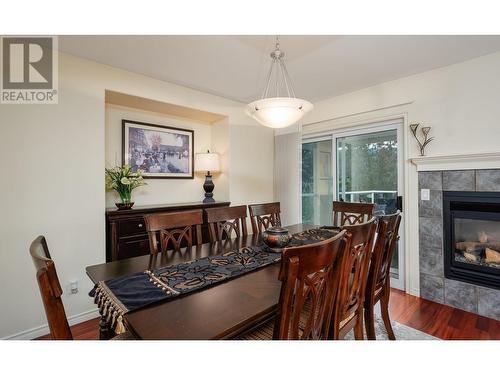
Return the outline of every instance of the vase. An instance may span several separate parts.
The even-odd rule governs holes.
[[[115,203],[118,208],[118,210],[124,210],[131,209],[134,204],[134,203],[131,199],[131,191],[125,191],[120,194],[121,202],[119,203]]]
[[[122,210],[131,209],[134,204],[134,202],[118,202],[114,204],[117,206],[118,210]]]

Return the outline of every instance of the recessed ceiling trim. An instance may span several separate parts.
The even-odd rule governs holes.
[[[105,90],[105,103],[127,107],[145,111],[154,112],[195,121],[210,124],[220,121],[226,118],[226,116],[189,107],[182,106],[150,99],[122,93],[109,90]]]

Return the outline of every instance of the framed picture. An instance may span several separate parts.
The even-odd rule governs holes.
[[[127,120],[122,120],[122,135],[123,165],[127,164],[131,166],[133,171],[142,170],[144,178],[194,178],[194,157],[193,153],[194,143],[194,131],[190,130]]]

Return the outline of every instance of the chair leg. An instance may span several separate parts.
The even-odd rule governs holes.
[[[389,299],[390,291],[384,291],[383,295],[382,295],[380,300],[381,312],[382,318],[387,331],[388,337],[391,341],[396,339],[392,328],[389,316]]]
[[[364,312],[366,331],[367,339],[370,340],[376,340],[375,328],[374,317],[374,306],[371,302],[365,306]]]
[[[362,314],[358,313],[358,317],[356,319],[356,324],[354,327],[354,335],[356,340],[364,340],[363,325],[363,318]]]

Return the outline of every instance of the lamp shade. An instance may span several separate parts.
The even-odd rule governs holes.
[[[283,128],[292,125],[301,119],[305,113],[309,112],[314,107],[311,103],[303,99],[280,97],[278,98],[268,98],[259,100],[251,103],[247,106],[246,113],[263,125],[273,128]]]
[[[205,172],[207,171],[216,172],[220,170],[219,158],[219,154],[213,153],[208,152],[206,153],[199,153],[195,154],[195,172]]]

